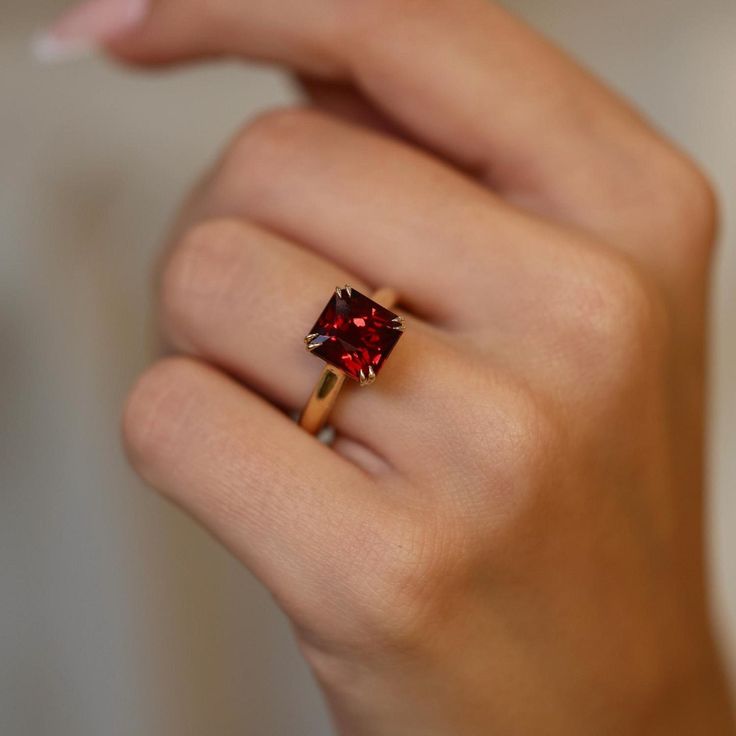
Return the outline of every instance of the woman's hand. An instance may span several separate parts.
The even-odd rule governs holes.
[[[628,106],[506,12],[479,0],[156,0],[132,29],[105,27],[106,45],[120,59],[147,65],[228,53],[283,63],[305,78],[315,106],[265,114],[242,131],[184,209],[161,284],[161,322],[183,356],[159,362],[139,381],[125,412],[125,435],[132,462],[144,478],[203,522],[267,585],[293,622],[303,651],[322,685],[341,734],[416,734],[728,734],[734,733],[708,618],[704,587],[701,501],[704,319],[715,216],[712,190],[693,164],[649,128]],[[346,282],[366,290],[386,283],[399,289],[409,316],[405,335],[373,388],[345,390],[331,418],[339,436],[331,449],[304,433],[280,410],[301,407],[321,369],[301,340],[333,288]],[[83,13],[57,33],[83,36]]]

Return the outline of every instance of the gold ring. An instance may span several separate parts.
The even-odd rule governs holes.
[[[404,318],[390,311],[397,301],[397,293],[391,288],[381,288],[369,298],[350,286],[337,287],[309,333],[304,339],[307,350],[325,361],[325,367],[300,416],[299,425],[311,434],[317,435],[325,424],[346,378],[351,378],[363,386],[371,385],[404,331]]]

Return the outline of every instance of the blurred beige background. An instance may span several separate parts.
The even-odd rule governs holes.
[[[149,271],[159,238],[178,199],[234,130],[255,111],[293,98],[288,83],[274,72],[228,64],[142,77],[116,69],[97,58],[54,68],[35,65],[26,49],[30,34],[66,4],[61,0],[5,0],[0,21],[0,698],[0,733],[6,736],[240,735],[321,736],[330,732],[320,699],[292,644],[288,626],[262,589],[195,526],[140,486],[125,465],[118,443],[118,409],[129,384],[153,354]],[[714,319],[711,522],[714,582],[731,661],[736,661],[736,394],[736,8],[734,0],[518,0],[510,4],[638,102],[662,128],[696,155],[712,174],[722,194],[725,216]]]

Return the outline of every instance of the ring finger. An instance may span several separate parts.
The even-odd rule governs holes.
[[[176,247],[164,271],[161,287],[162,321],[169,340],[180,349],[218,364],[276,403],[290,409],[300,407],[320,374],[320,364],[302,348],[302,339],[337,285],[348,283],[369,294],[371,290],[362,280],[332,265],[310,251],[250,223],[234,220],[211,220],[193,227]],[[383,372],[375,385],[365,389],[347,384],[330,421],[343,434],[358,440],[397,467],[412,463],[419,454],[440,443],[448,428],[433,421],[442,393],[443,376],[452,375],[461,369],[461,360],[449,341],[436,329],[410,317],[406,332],[392,353],[390,369]]]

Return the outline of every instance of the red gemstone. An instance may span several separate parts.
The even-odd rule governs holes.
[[[326,362],[341,369],[350,377],[361,382],[370,381],[378,372],[402,334],[401,319],[394,313],[354,289],[346,287],[336,291],[311,330],[307,342],[308,349]]]

